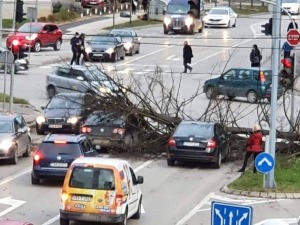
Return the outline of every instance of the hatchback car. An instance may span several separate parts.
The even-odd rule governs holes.
[[[60,133],[80,133],[80,127],[91,112],[90,108],[93,103],[94,99],[92,95],[81,93],[60,93],[53,97],[48,103],[45,107],[41,107],[44,113],[36,118],[36,130],[37,134],[44,134],[45,132]]]
[[[233,26],[231,27],[236,27],[237,14],[229,7],[218,7],[216,8],[211,8],[207,14],[203,19],[204,23],[205,28],[206,27],[210,26],[211,27],[228,27]]]
[[[110,148],[118,148],[125,149],[128,147],[132,147],[137,140],[138,136],[138,130],[128,120],[125,116],[118,116],[114,114],[101,111],[95,111],[89,116],[81,128],[81,132],[87,135],[91,141],[94,146],[100,145],[101,149]]]
[[[6,45],[8,49],[11,49],[13,42],[15,46],[17,41],[21,49],[27,50],[29,45],[32,51],[39,52],[42,47],[52,47],[56,50],[61,50],[62,38],[63,33],[56,24],[50,23],[24,23],[16,32],[9,34],[6,40]]]
[[[88,138],[84,135],[60,134],[62,135],[52,134],[48,134],[33,155],[33,167],[31,175],[31,180],[32,184],[39,184],[41,179],[48,178],[64,178],[70,165],[76,158],[85,157],[96,157],[97,153],[92,147]]]
[[[31,138],[29,128],[26,123],[24,119],[21,115],[17,114],[2,114],[0,117],[0,159],[8,159],[12,164],[17,164],[19,156],[29,157],[31,154]]]
[[[211,162],[215,168],[220,168],[222,160],[226,159],[228,155],[230,150],[230,146],[229,137],[222,126],[218,123],[209,122],[191,121],[184,121],[179,124],[171,138],[170,138],[168,143],[167,162],[169,166],[174,166],[176,161],[183,161],[206,162]]]
[[[205,92],[208,99],[214,98],[218,95],[222,95],[226,96],[231,100],[237,97],[246,97],[248,102],[253,103],[260,99],[271,99],[271,88],[272,72],[270,69],[262,68],[257,68],[254,67],[250,68],[233,68],[227,71],[220,76],[216,78],[210,79],[205,82],[203,88],[204,94]],[[280,98],[283,92],[281,85],[278,85],[278,94],[277,98]]]
[[[125,60],[125,51],[124,46],[120,37],[111,36],[107,36],[95,35],[97,36],[93,36],[91,40],[87,41],[87,45],[86,49],[85,49],[90,58],[90,59],[95,60],[101,61],[103,60],[108,61],[115,62],[119,59]]]
[[[139,38],[137,34],[134,30],[117,29],[113,29],[110,33],[111,35],[121,37],[126,53],[127,54],[131,56],[136,53],[137,54],[141,53],[140,52],[140,43]]]

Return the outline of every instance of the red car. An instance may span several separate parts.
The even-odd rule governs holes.
[[[89,8],[100,5],[100,4],[104,4],[106,2],[103,0],[81,0],[81,6],[84,8]]]
[[[62,39],[62,32],[56,24],[50,23],[40,23],[25,23],[14,33],[9,34],[7,38],[6,43],[7,48],[11,50],[15,46],[19,46],[20,49],[26,50],[30,47],[31,51],[39,52],[42,47],[53,47],[56,51],[61,49]]]
[[[0,220],[0,224],[3,225],[34,225],[31,223],[18,221],[6,220]]]

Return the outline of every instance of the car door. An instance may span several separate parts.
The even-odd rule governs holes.
[[[220,93],[226,96],[235,96],[234,93],[234,87],[233,83],[236,77],[236,69],[232,69],[230,70],[229,70],[223,74],[222,73],[221,79],[219,79],[218,83],[218,87],[219,93]]]
[[[52,85],[53,83],[55,87],[57,92],[70,92],[73,90],[69,87],[71,87],[69,80],[70,68],[68,67],[59,67],[55,73],[55,75],[52,75],[50,79],[49,77],[49,81],[51,79],[52,81]]]
[[[245,97],[247,94],[249,89],[251,89],[251,71],[247,69],[241,69],[237,71],[237,76],[235,80],[232,82],[234,82],[235,90],[235,96]]]
[[[215,129],[216,137],[221,147],[222,151],[222,157],[224,158],[228,153],[228,141],[229,141],[226,134],[225,133],[224,129],[222,128],[221,124],[216,123]]]
[[[50,35],[49,40],[49,44],[53,44],[61,37],[59,37],[60,35],[58,33],[58,27],[55,25],[50,24],[49,27],[49,33]]]
[[[231,9],[229,9],[230,25],[231,23],[232,25],[235,24],[236,15],[235,14],[233,10]]]
[[[24,138],[26,138],[25,133],[24,125],[22,125],[22,121],[20,116],[16,116],[14,120],[14,125],[16,137],[16,141],[18,148],[18,152],[19,156],[20,154],[25,152],[27,140]],[[26,131],[27,133],[27,130]]]
[[[49,25],[44,25],[44,26],[41,32],[40,39],[41,42],[43,46],[47,45],[51,39],[52,38],[50,32],[49,32],[50,30]]]
[[[129,206],[129,210],[128,210],[131,215],[135,213],[137,210],[139,202],[139,192],[140,190],[138,186],[137,178],[135,174],[133,169],[130,167],[129,166],[130,174],[130,179],[132,183],[132,198],[130,199]]]

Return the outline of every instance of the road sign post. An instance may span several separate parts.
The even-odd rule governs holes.
[[[287,41],[290,46],[298,46],[300,42],[300,34],[299,30],[295,29],[290,29],[287,34]]]

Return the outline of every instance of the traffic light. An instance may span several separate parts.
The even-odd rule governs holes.
[[[16,11],[15,16],[16,22],[20,23],[24,21],[25,20],[27,19],[23,18],[23,16],[27,14],[23,12],[23,6],[24,2],[21,0],[17,0],[16,5]]]
[[[291,57],[287,57],[281,60],[282,65],[283,63],[283,67],[281,70],[279,74],[280,82],[281,85],[287,89],[291,89],[293,88],[294,80],[294,57],[290,56]]]
[[[270,18],[268,23],[262,25],[260,26],[264,28],[265,29],[260,31],[266,35],[272,35],[272,20],[274,19]]]

